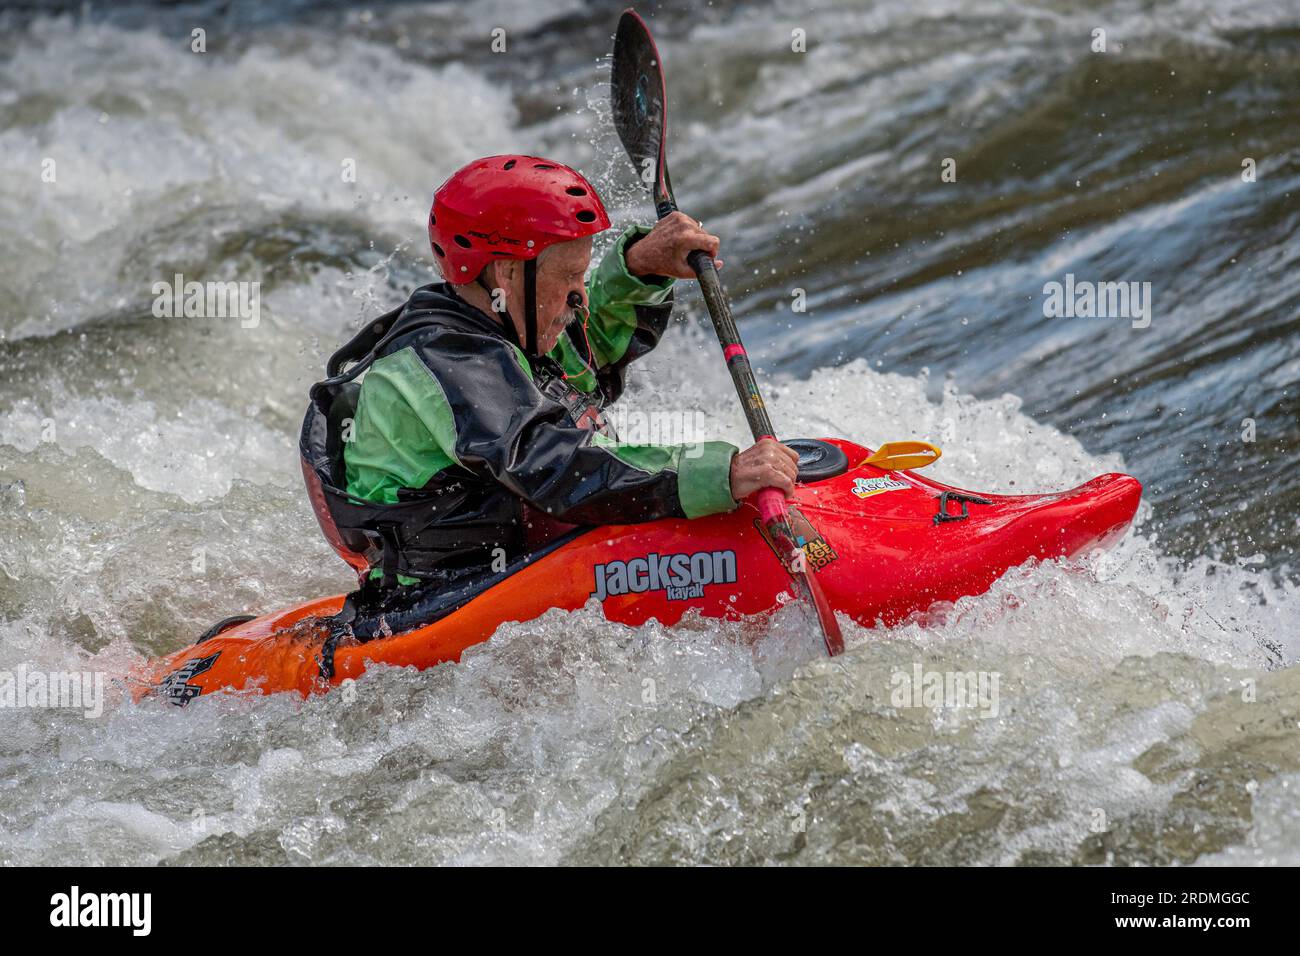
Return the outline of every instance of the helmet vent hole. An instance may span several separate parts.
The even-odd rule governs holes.
[[[517,161],[513,159],[511,159],[504,164],[503,169],[507,170],[511,170],[515,166]]]
[[[431,212],[429,218],[429,225],[432,226],[436,225],[436,218],[433,212]]]
[[[548,164],[534,164],[533,168],[541,170],[550,170],[556,168],[555,166]]]
[[[445,253],[443,249],[438,243],[434,242],[432,245],[434,250],[439,257],[445,257]]]
[[[467,249],[471,247],[471,241],[462,235],[456,234],[453,238],[457,245]]]
[[[596,214],[590,210],[582,210],[577,213],[576,217],[580,222],[589,223],[596,220]]]
[[[572,196],[585,196],[588,192],[582,187],[571,186],[566,189],[566,193]]]

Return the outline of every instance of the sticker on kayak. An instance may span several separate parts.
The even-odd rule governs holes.
[[[201,685],[187,683],[194,677],[207,671],[214,665],[222,652],[219,651],[205,658],[192,658],[166,677],[157,685],[157,689],[165,699],[179,706],[183,706],[203,691]]]
[[[788,509],[791,529],[794,535],[796,543],[803,551],[808,563],[814,571],[819,570],[837,559],[838,555],[825,539],[795,505],[790,505]],[[785,558],[774,543],[761,519],[756,518],[753,523],[775,555],[784,563]]]
[[[882,493],[910,488],[909,484],[889,476],[882,476],[874,478],[856,478],[851,490],[854,495],[863,499]]]
[[[712,584],[735,583],[737,579],[737,559],[734,550],[663,554],[655,553],[625,561],[612,561],[594,566],[595,584],[592,594],[603,602],[607,597],[664,590],[666,600],[673,601],[704,597],[704,587]]]

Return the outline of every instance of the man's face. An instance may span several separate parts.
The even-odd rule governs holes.
[[[591,260],[592,237],[584,237],[552,246],[543,252],[537,271],[537,300],[536,304],[538,347],[539,354],[546,354],[554,347],[563,331],[573,317],[573,310],[568,301],[571,294],[576,293],[585,308],[587,304],[585,276]],[[496,263],[497,279],[506,292],[506,307],[516,321],[520,342],[524,341],[526,332],[523,327],[524,298],[524,263],[518,259]]]

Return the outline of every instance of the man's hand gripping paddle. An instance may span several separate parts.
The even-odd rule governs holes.
[[[641,178],[650,188],[660,219],[677,210],[666,161],[666,91],[662,63],[645,22],[630,8],[621,16],[615,40],[611,85],[614,122],[619,136]],[[712,259],[703,249],[690,253],[687,261],[696,274],[727,364],[755,440],[774,437],[774,432]],[[845,649],[837,619],[793,535],[784,495],[774,487],[757,491],[757,508],[772,540],[783,552],[795,595],[814,609],[828,653],[834,657]]]

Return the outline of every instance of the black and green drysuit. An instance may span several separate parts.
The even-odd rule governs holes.
[[[348,499],[375,506],[369,518],[363,506],[349,522],[383,526],[387,567],[404,583],[445,570],[487,565],[496,554],[514,558],[556,533],[556,526],[639,522],[668,517],[693,518],[735,509],[728,472],[736,447],[722,441],[670,446],[620,443],[599,411],[623,392],[626,367],[657,345],[672,311],[672,279],[633,276],[626,266],[625,249],[649,230],[634,226],[619,237],[587,283],[590,317],[585,333],[581,321],[572,322],[548,355],[531,359],[507,337],[500,322],[459,298],[449,283],[418,288],[385,333],[362,380],[350,433],[342,443],[342,474]]]

